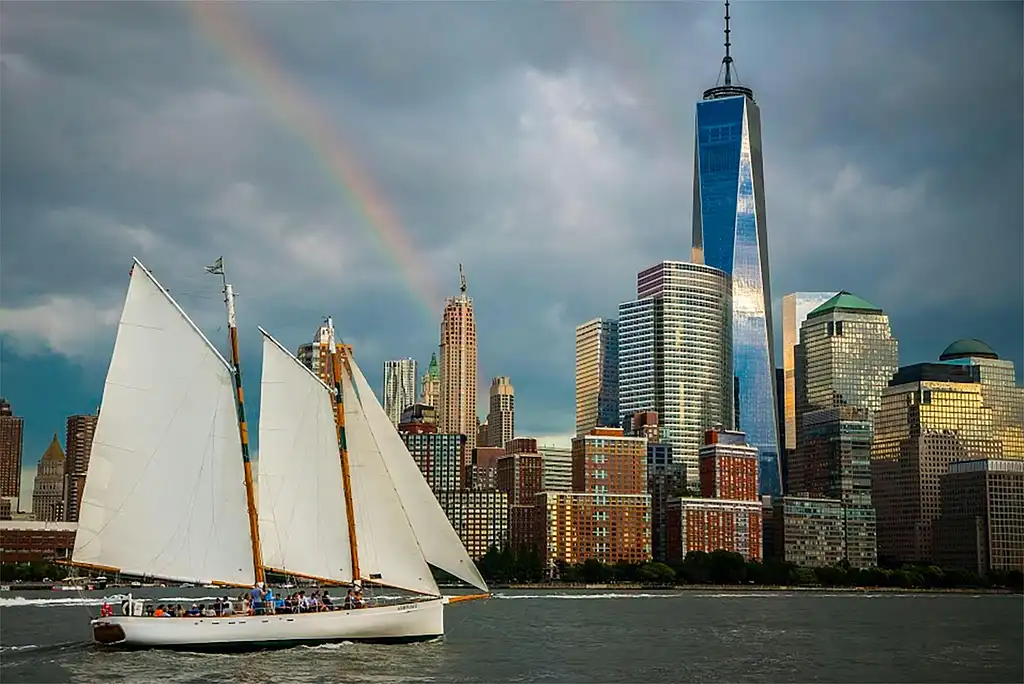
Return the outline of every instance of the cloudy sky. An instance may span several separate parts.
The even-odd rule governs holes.
[[[0,310],[2,392],[26,420],[25,461],[30,470],[66,415],[97,407],[133,254],[147,264],[216,342],[225,335],[217,281],[201,269],[223,254],[236,287],[250,397],[258,387],[260,323],[294,349],[331,313],[373,380],[383,359],[413,355],[424,367],[436,345],[443,298],[458,291],[458,262],[464,263],[479,322],[481,395],[492,375],[509,374],[516,388],[518,432],[552,439],[573,430],[573,327],[633,297],[637,270],[661,260],[689,256],[694,103],[717,78],[722,52],[722,7],[716,3],[77,3],[7,1],[0,7],[2,227]],[[900,342],[902,364],[931,360],[954,338],[979,337],[1024,366],[1021,282],[1023,145],[1022,3],[737,2],[733,7],[734,53],[741,82],[753,88],[762,110],[773,298],[795,290],[850,290],[886,309]]]

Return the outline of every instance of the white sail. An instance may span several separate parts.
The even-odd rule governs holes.
[[[310,577],[345,582],[352,581],[352,563],[336,425],[331,394],[326,385],[261,328],[264,337],[259,434],[258,484],[259,488],[259,525],[264,566]]]
[[[488,591],[487,585],[430,488],[399,434],[374,396],[370,387],[355,362],[350,361],[351,368],[369,426],[382,453],[387,467],[427,562],[484,591]]]
[[[359,397],[349,374],[341,372],[345,427],[361,578],[416,592],[431,595],[441,595],[424,558],[398,492],[385,464],[379,447],[370,428],[360,399],[366,401],[368,397]],[[371,392],[369,396],[372,401],[376,401]]]
[[[73,561],[117,569],[127,574],[198,583],[220,582],[243,585],[252,584],[254,576],[239,432],[231,371],[228,364],[140,262],[135,263],[106,381],[81,504]]]

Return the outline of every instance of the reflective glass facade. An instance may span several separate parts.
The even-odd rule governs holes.
[[[784,395],[784,411],[785,423],[783,428],[785,448],[789,450],[795,450],[797,442],[795,384],[795,366],[794,353],[796,345],[800,343],[800,328],[810,312],[836,295],[836,292],[796,292],[787,294],[783,297],[782,304],[783,328],[783,363],[785,390]]]
[[[595,319],[576,327],[576,435],[584,435],[595,427],[619,427],[619,339],[618,324],[615,320]]]
[[[746,433],[750,444],[759,450],[759,480],[761,494],[780,495],[779,430],[776,412],[776,393],[764,193],[760,116],[758,107],[752,98],[743,95],[718,97],[713,88],[697,106],[694,185],[693,250],[695,259],[731,275],[732,301],[732,362],[735,379],[735,426]]]

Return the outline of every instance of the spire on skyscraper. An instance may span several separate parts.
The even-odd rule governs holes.
[[[743,95],[753,100],[753,93],[751,89],[738,84],[733,85],[733,77],[735,70],[734,61],[731,55],[730,1],[725,0],[725,12],[724,16],[725,24],[724,33],[725,39],[724,43],[725,51],[720,72],[720,81],[725,81],[720,86],[718,81],[715,86],[704,91],[703,100],[716,99]],[[724,79],[721,77],[724,72]]]

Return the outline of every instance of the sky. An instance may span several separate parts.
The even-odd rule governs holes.
[[[202,269],[222,255],[236,291],[249,414],[258,414],[260,324],[293,350],[330,314],[372,383],[379,384],[383,359],[413,356],[423,371],[437,345],[444,297],[457,294],[462,262],[478,319],[481,400],[493,375],[510,375],[516,390],[517,433],[563,442],[574,428],[574,327],[635,297],[635,272],[662,260],[690,258],[694,104],[720,75],[723,7],[717,3],[312,3],[6,2],[0,8],[0,392],[25,419],[26,492],[37,460],[67,415],[97,408],[133,255],[149,267],[216,344],[224,345],[226,330],[218,280]],[[734,2],[733,53],[740,82],[752,88],[762,112],[772,298],[777,318],[785,292],[850,290],[888,312],[904,364],[933,360],[955,338],[980,337],[1021,370],[1024,365],[1024,297],[1021,272],[1024,226],[1024,77],[1021,3]]]

